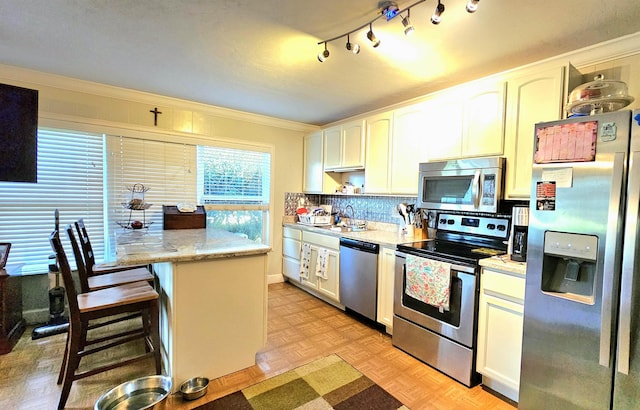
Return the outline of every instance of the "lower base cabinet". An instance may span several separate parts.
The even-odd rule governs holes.
[[[514,401],[518,401],[522,342],[523,318],[523,311],[525,280],[524,275],[507,271],[496,270],[485,267],[482,271],[479,310],[478,335],[477,371],[482,374],[483,384]]]
[[[378,259],[378,267],[377,322],[386,326],[387,333],[392,334],[393,320],[394,288],[395,252],[395,248],[381,247]]]

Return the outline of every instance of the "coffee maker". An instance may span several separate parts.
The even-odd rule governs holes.
[[[512,260],[522,262],[526,261],[528,225],[529,221],[529,208],[522,206],[514,206],[512,212],[512,227],[510,241],[510,256]]]

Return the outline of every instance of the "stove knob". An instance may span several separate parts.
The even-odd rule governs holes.
[[[446,222],[446,219],[443,218],[439,220],[439,224],[446,224],[447,220]]]
[[[495,224],[491,224],[491,223],[487,225],[487,229],[492,230],[494,230],[496,228]]]
[[[499,231],[504,231],[506,230],[506,226],[504,225],[498,225],[497,228]]]
[[[447,222],[448,225],[452,225],[456,222],[452,219],[449,219]]]

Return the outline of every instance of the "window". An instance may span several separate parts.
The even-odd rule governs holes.
[[[67,225],[82,217],[91,235],[92,244],[98,260],[103,257],[104,207],[103,180],[103,135],[97,134],[44,129],[39,129],[37,145],[38,149],[37,160],[38,183],[0,182],[0,242],[12,242],[8,263],[24,263],[23,273],[47,273],[49,258],[52,252],[48,239],[54,228],[54,210],[59,209],[61,232]],[[70,263],[74,266],[75,262],[71,256]],[[66,232],[62,232],[63,238],[66,238]],[[67,254],[72,255],[70,247]]]
[[[207,146],[198,146],[198,197],[201,203],[206,205],[208,226],[212,226],[245,235],[249,239],[262,243],[268,243],[267,234],[270,198],[271,160],[271,155],[266,152]]]

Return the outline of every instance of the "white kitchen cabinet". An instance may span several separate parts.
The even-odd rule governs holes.
[[[505,143],[505,154],[507,158],[505,192],[505,197],[509,199],[526,199],[530,198],[532,164],[535,141],[535,124],[539,122],[558,120],[562,118],[564,67],[555,67],[507,80],[508,86]]]
[[[313,232],[302,231],[302,244],[307,243],[311,246],[311,253],[308,278],[299,277],[299,283],[312,290],[317,292],[335,302],[339,302],[339,238],[331,235],[325,235]],[[328,253],[326,273],[327,279],[316,275],[316,263],[320,249],[327,249]]]
[[[364,169],[365,165],[365,135],[364,120],[356,120],[333,127],[324,130],[324,170],[329,171],[344,172]]]
[[[425,133],[428,105],[425,101],[416,104],[398,109],[394,112],[391,158],[391,181],[390,192],[394,194],[401,194],[416,195],[418,186],[418,163],[427,161],[428,144]]]
[[[471,84],[463,95],[463,121],[461,157],[465,158],[469,157],[490,156],[502,155],[504,151],[504,132],[506,85],[504,81],[495,82],[490,81]]]
[[[386,326],[387,333],[392,334],[393,322],[394,285],[395,257],[395,248],[381,247],[378,259],[378,287],[377,296],[378,300],[377,307],[377,321]]]
[[[366,155],[365,182],[365,192],[369,194],[377,193],[380,194],[386,194],[390,192],[391,180],[391,156],[393,129],[393,111],[388,111],[365,119],[366,135]]]
[[[427,157],[429,161],[442,160],[457,159],[462,156],[462,138],[463,112],[462,100],[459,96],[442,93],[429,100],[427,104],[426,115],[427,116],[425,132],[426,144],[428,146]]]
[[[525,278],[523,274],[483,267],[481,278],[481,288],[479,305],[478,334],[477,371],[482,374],[483,384],[513,400],[518,401],[522,344],[523,316],[523,309],[525,286]]]
[[[288,227],[283,227],[283,248],[282,252],[283,256],[282,261],[282,272],[284,276],[292,280],[296,281],[300,280],[299,270],[300,266],[301,242],[302,236],[301,230]]]
[[[304,139],[304,167],[303,192],[310,193],[323,193],[323,179],[324,175],[323,164],[323,135],[321,130],[308,135]]]

